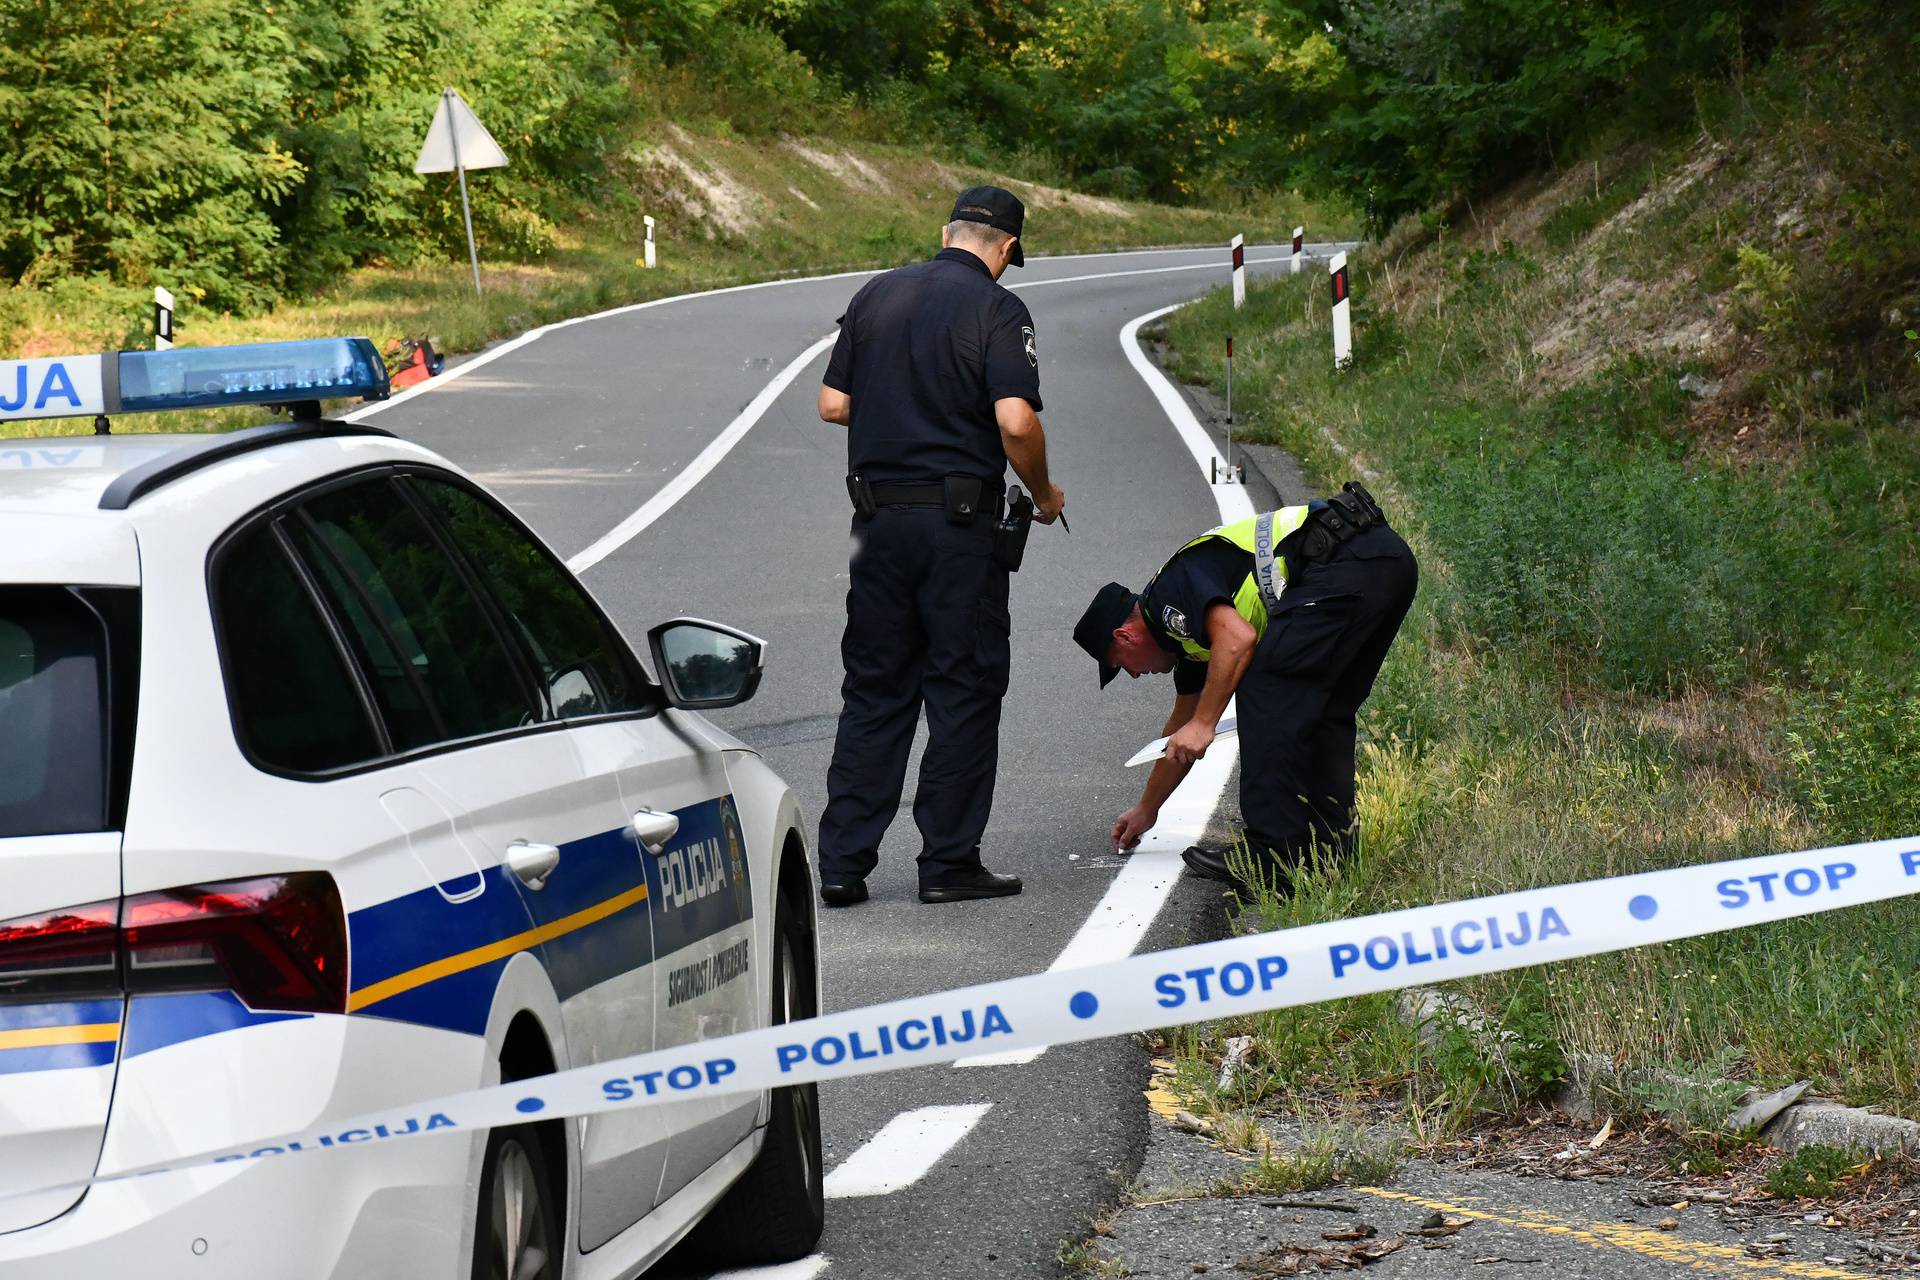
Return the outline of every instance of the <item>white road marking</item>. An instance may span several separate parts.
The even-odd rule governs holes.
[[[826,1198],[846,1198],[888,1194],[913,1184],[932,1170],[961,1139],[989,1112],[992,1103],[924,1107],[897,1115],[866,1143],[828,1174],[823,1189]]]
[[[1226,461],[1215,448],[1211,438],[1195,417],[1190,407],[1171,382],[1144,354],[1138,341],[1138,332],[1142,326],[1188,304],[1183,302],[1151,311],[1132,320],[1120,332],[1120,344],[1131,365],[1146,383],[1190,450],[1203,475],[1213,476],[1216,461],[1223,471]],[[1210,485],[1224,524],[1256,515],[1243,487],[1236,485]]]
[[[637,536],[694,488],[736,445],[809,363],[832,346],[837,336],[837,330],[811,345],[776,375],[711,443],[636,511],[588,547],[567,560],[567,567],[577,574],[585,571]]]
[[[711,443],[636,511],[595,542],[568,559],[567,566],[577,574],[591,568],[637,536],[668,511],[700,482],[757,423],[764,414],[810,362],[833,345],[838,331],[816,341],[778,373]],[[1168,267],[1136,269],[1022,283],[1015,287],[1028,288],[1051,284],[1205,269],[1219,264],[1205,263]],[[562,321],[514,340],[521,344],[544,332],[580,321]],[[637,310],[671,300],[665,299],[620,310]],[[493,359],[510,344],[503,344],[483,357]],[[453,372],[471,369],[477,359]],[[600,315],[621,314],[618,310]]]
[[[1218,739],[1163,806],[1160,817],[1049,971],[1084,967],[1130,956],[1152,923],[1183,870],[1178,852],[1202,837],[1217,808],[1237,758],[1238,738]],[[1188,304],[1180,303],[1139,316],[1122,328],[1119,341],[1131,365],[1146,383],[1191,452],[1203,475],[1211,477],[1217,453],[1210,438],[1172,382],[1143,355],[1137,332],[1146,323]],[[1242,486],[1210,485],[1223,524],[1256,514]],[[1018,1065],[1038,1059],[1045,1046],[957,1059],[955,1067]],[[1226,714],[1236,713],[1231,701]]]
[[[815,1254],[789,1263],[733,1270],[714,1274],[708,1280],[811,1280],[829,1267],[829,1261],[824,1255]]]
[[[1023,290],[1053,285],[1140,275],[1146,275],[1214,269],[1218,269],[1219,264],[1214,262],[1089,274],[1074,276],[1015,282],[1007,285],[1008,289]],[[1248,265],[1259,265],[1283,262],[1289,260],[1281,258],[1248,259]]]
[[[394,394],[388,400],[372,403],[341,417],[343,421],[356,422],[403,404],[415,397],[444,388],[546,334],[583,323],[626,315],[647,309],[738,292],[875,275],[886,268],[865,268],[819,275],[788,277],[673,295],[560,320],[527,331],[482,352],[435,377]],[[1035,257],[1034,263],[1177,253],[1218,252],[1214,246],[1177,247]],[[1086,276],[1073,279],[1094,279],[1106,276]],[[1054,281],[1031,281],[1029,286]],[[1210,262],[1199,267],[1218,265]]]

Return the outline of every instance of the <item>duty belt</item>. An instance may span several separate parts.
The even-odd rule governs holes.
[[[875,508],[884,506],[945,509],[952,498],[946,481],[918,482],[860,482],[850,476],[850,488],[864,488],[866,497]],[[1002,487],[981,481],[973,510],[964,514],[970,518],[977,519],[982,516],[997,520],[1003,511],[1004,493]],[[856,509],[860,509],[861,499],[857,494],[854,499]]]
[[[1270,612],[1277,607],[1280,593],[1275,584],[1276,563],[1283,554],[1302,564],[1331,558],[1338,548],[1363,531],[1388,523],[1373,496],[1358,482],[1348,480],[1340,493],[1327,498],[1325,505],[1311,512],[1301,526],[1284,539],[1274,540],[1275,511],[1257,517],[1254,532],[1255,578],[1260,594]]]

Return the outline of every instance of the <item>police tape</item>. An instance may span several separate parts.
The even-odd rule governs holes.
[[[1920,836],[1655,871],[1418,907],[1137,955],[1124,960],[998,981],[846,1011],[425,1101],[304,1130],[97,1175],[72,1186],[381,1143],[435,1133],[455,1133],[907,1069],[989,1052],[1068,1043],[1241,1015],[1624,950],[1920,893]]]

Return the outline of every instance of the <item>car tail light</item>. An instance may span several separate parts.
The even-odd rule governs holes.
[[[325,873],[308,872],[172,889],[127,897],[120,926],[127,963],[127,988],[133,992],[228,989],[251,1009],[344,1013],[347,996],[347,936],[343,911],[335,882]]]
[[[272,1011],[345,1012],[347,995],[347,929],[337,886],[325,873],[305,872],[162,890],[0,922],[0,1001],[94,998],[130,992],[230,990],[251,1009]]]
[[[50,1000],[116,996],[120,993],[117,923],[120,903],[111,900],[0,922],[0,1000]]]

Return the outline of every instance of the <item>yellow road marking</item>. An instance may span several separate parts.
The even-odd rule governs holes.
[[[1404,1202],[1458,1216],[1464,1216],[1585,1243],[1597,1249],[1619,1248],[1664,1261],[1679,1263],[1709,1274],[1734,1274],[1750,1277],[1792,1277],[1798,1280],[1866,1280],[1866,1273],[1835,1268],[1831,1265],[1751,1256],[1740,1246],[1714,1245],[1631,1224],[1596,1221],[1581,1223],[1536,1210],[1515,1210],[1525,1216],[1508,1216],[1478,1207],[1472,1207],[1374,1187],[1352,1187],[1353,1191],[1384,1199]]]
[[[590,926],[648,898],[647,886],[643,884],[631,890],[545,925],[422,965],[353,991],[348,999],[348,1011],[355,1011],[443,978],[513,955],[570,932]]]
[[[1151,1087],[1144,1091],[1144,1096],[1151,1110],[1165,1120],[1171,1123],[1182,1108],[1180,1098],[1165,1087],[1164,1078],[1155,1076]]]
[[[0,1050],[21,1049],[81,1044],[115,1042],[119,1037],[121,1024],[117,1021],[109,1023],[81,1024],[0,1031]]]
[[[1152,1112],[1171,1123],[1182,1108],[1182,1099],[1170,1089],[1176,1069],[1174,1061],[1163,1059],[1151,1059],[1150,1064],[1155,1073],[1150,1079],[1150,1087],[1142,1093]]]

